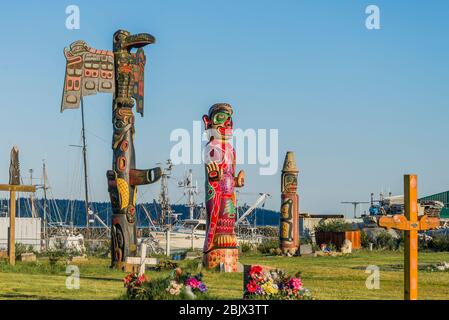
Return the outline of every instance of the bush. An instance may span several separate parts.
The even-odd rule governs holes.
[[[107,241],[102,241],[98,244],[93,245],[93,244],[87,246],[87,254],[88,256],[97,257],[106,257],[109,255],[111,248],[111,244],[110,240],[105,240]]]
[[[321,220],[317,226],[315,228],[315,232],[341,232],[354,231],[358,230],[357,226],[355,226],[351,223],[346,222],[342,220],[331,219],[329,220]]]
[[[365,231],[361,230],[361,236],[360,234],[361,240],[361,246],[364,248],[369,248],[370,244],[371,243],[367,234]]]
[[[28,246],[24,244],[20,243],[16,243],[15,246],[15,253],[16,259],[19,259],[21,255],[21,254],[26,253],[36,253],[33,247],[33,246],[30,245]]]
[[[394,239],[392,235],[388,232],[384,230],[383,229],[376,237],[374,244],[375,249],[379,249],[396,250],[399,246],[400,239],[399,241]]]
[[[432,237],[432,238],[428,243],[428,248],[435,251],[449,251],[449,235],[436,235]]]
[[[239,247],[240,247],[240,251],[243,253],[245,253],[251,251],[252,247],[251,244],[244,242],[242,243],[241,243]]]
[[[175,262],[168,260],[160,260],[156,266],[155,265],[154,270],[159,271],[168,270],[172,270],[178,267],[178,264]]]
[[[261,253],[262,254],[269,254],[273,252],[275,250],[279,248],[279,240],[269,239],[265,240],[263,240],[257,247],[257,251]]]
[[[313,242],[312,238],[309,234],[301,237],[300,238],[300,244],[311,244],[309,245],[313,244]]]

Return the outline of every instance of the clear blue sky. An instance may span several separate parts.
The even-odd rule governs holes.
[[[68,1],[10,2],[2,4],[0,23],[2,38],[0,54],[0,76],[2,121],[0,143],[0,182],[8,179],[9,151],[14,143],[20,146],[22,177],[32,167],[40,177],[41,159],[46,158],[54,197],[81,197],[80,151],[67,146],[80,143],[80,111],[59,112],[65,64],[62,48],[81,38],[97,49],[111,49],[113,32],[120,27],[133,32],[149,32],[157,38],[157,43],[147,49],[145,118],[136,118],[137,163],[140,168],[151,167],[167,158],[173,144],[168,139],[173,128],[191,128],[193,119],[198,121],[212,103],[224,101],[231,103],[235,108],[234,125],[240,128],[278,128],[280,138],[279,156],[281,163],[286,150],[295,150],[300,173],[300,206],[302,211],[321,213],[351,212],[352,208],[341,205],[339,201],[358,200],[368,201],[370,192],[391,191],[396,194],[402,193],[402,174],[418,173],[421,196],[449,189],[449,149],[446,144],[449,133],[449,19],[449,1],[261,1],[203,1]],[[108,200],[105,173],[111,167],[111,96],[104,94],[85,98],[90,180],[93,200]],[[278,209],[280,176],[258,176],[258,166],[246,164],[247,175],[245,193],[268,192],[274,196],[266,205],[273,209]],[[367,30],[365,9],[368,4],[377,4],[381,11],[381,30]],[[71,4],[79,5],[81,12],[81,30],[67,30],[65,8]],[[141,187],[141,201],[150,201],[158,193],[159,185]],[[201,186],[204,178],[203,166],[192,166]],[[244,195],[240,201],[254,202],[255,195]],[[185,168],[177,167],[173,176],[181,177]],[[173,191],[172,201],[177,201],[181,194]]]

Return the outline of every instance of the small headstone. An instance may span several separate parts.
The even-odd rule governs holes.
[[[311,255],[313,254],[313,250],[312,245],[308,244],[301,244],[299,250],[300,255]]]
[[[348,254],[352,253],[352,242],[350,240],[346,239],[345,239],[341,248],[341,252],[344,254]]]
[[[36,255],[33,253],[22,253],[20,256],[20,260],[23,262],[35,262],[36,260]]]
[[[237,265],[237,272],[242,273],[244,272],[244,265],[242,263],[238,262]]]
[[[197,252],[193,252],[191,251],[186,253],[185,258],[187,260],[193,260],[197,258],[201,257],[201,253]]]
[[[88,260],[87,255],[84,255],[80,256],[75,256],[70,259],[71,264],[72,263],[87,262]]]

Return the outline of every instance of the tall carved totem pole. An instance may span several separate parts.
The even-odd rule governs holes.
[[[286,155],[282,171],[281,182],[281,201],[280,224],[280,248],[283,254],[295,255],[299,247],[299,209],[297,189],[298,175],[299,171],[296,164],[294,153],[289,151]]]
[[[113,93],[112,113],[113,135],[112,143],[113,155],[112,170],[107,171],[108,187],[112,207],[111,248],[112,266],[122,268],[127,256],[136,255],[137,247],[136,220],[136,202],[137,186],[154,183],[161,177],[161,168],[139,170],[135,168],[134,133],[135,133],[133,107],[136,106],[136,111],[143,116],[144,102],[144,69],[146,60],[143,47],[156,41],[152,35],[144,33],[132,35],[128,31],[118,30],[113,37],[113,51],[97,50],[90,47],[83,41],[77,41],[71,44],[64,52],[67,62],[64,89],[61,110],[78,108],[83,97],[101,92]],[[134,53],[130,53],[134,48],[138,50]]]
[[[237,238],[234,230],[234,226],[236,219],[236,198],[234,188],[244,186],[244,172],[240,170],[239,175],[235,176],[236,157],[235,151],[229,142],[232,137],[233,124],[232,119],[233,110],[229,104],[223,103],[212,105],[208,114],[203,116],[205,128],[209,135],[209,141],[206,146],[205,151],[206,185],[205,183],[207,219],[207,226],[206,237],[204,247],[204,257],[203,263],[206,268],[218,268],[222,262],[226,272],[237,272],[238,252]]]

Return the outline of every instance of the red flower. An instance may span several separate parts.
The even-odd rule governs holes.
[[[260,275],[262,272],[262,267],[257,265],[256,266],[252,266],[249,272],[249,274],[252,278],[255,275]]]
[[[246,286],[248,292],[252,294],[253,293],[255,293],[258,287],[256,283],[254,282],[256,281],[250,281]]]

